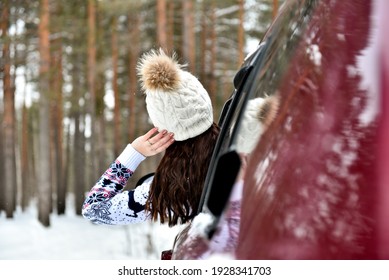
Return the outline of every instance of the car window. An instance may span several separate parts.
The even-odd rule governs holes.
[[[297,1],[291,3],[283,12],[279,19],[272,28],[264,44],[263,54],[260,61],[256,64],[251,76],[247,81],[244,89],[248,94],[246,99],[242,100],[231,120],[230,127],[231,132],[229,138],[225,138],[225,141],[222,146],[226,149],[232,148],[241,153],[250,154],[260,138],[274,117],[277,112],[279,103],[277,89],[286,69],[296,50],[302,32],[305,28],[316,1]]]
[[[315,0],[306,0],[304,1],[295,1],[287,2],[282,14],[280,14],[258,49],[255,53],[248,58],[243,67],[248,67],[251,69],[246,74],[245,78],[236,90],[228,112],[224,119],[220,138],[215,148],[215,152],[211,166],[206,179],[205,188],[199,210],[203,211],[203,205],[213,203],[208,201],[213,188],[217,189],[221,186],[219,180],[225,182],[222,178],[215,178],[215,170],[218,170],[219,165],[227,166],[219,161],[228,158],[234,158],[225,155],[232,151],[236,151],[246,159],[257,142],[264,129],[255,126],[260,123],[260,119],[255,117],[263,118],[267,109],[275,109],[278,103],[276,89],[288,62],[293,57],[300,35],[305,27],[312,10],[316,2]],[[231,190],[231,186],[224,186],[226,192]],[[263,112],[256,112],[257,107],[261,107]],[[264,97],[269,98],[270,102],[263,102]],[[235,170],[235,166],[226,172]],[[223,189],[217,190],[219,194]]]

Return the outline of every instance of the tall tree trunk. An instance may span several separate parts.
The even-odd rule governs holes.
[[[174,48],[174,5],[175,1],[168,1],[167,4],[167,24],[166,28],[167,40],[166,45],[167,43],[167,51],[171,52]]]
[[[166,50],[167,48],[167,34],[166,25],[167,21],[166,16],[166,1],[164,0],[157,0],[157,13],[156,11],[157,16],[157,20],[156,24],[157,28],[157,42],[160,47]]]
[[[22,111],[21,144],[21,184],[22,188],[21,197],[21,205],[22,211],[25,211],[28,205],[30,196],[31,196],[29,185],[31,185],[31,180],[29,180],[30,171],[28,157],[29,159],[29,151],[33,148],[29,146],[29,137],[28,114],[28,110],[25,104],[23,105]]]
[[[209,77],[209,92],[212,102],[213,105],[216,106],[217,88],[217,82],[215,72],[216,68],[217,54],[217,48],[216,19],[216,6],[214,2],[212,2],[210,10],[211,10],[210,23],[210,46]]]
[[[129,121],[128,132],[129,141],[133,141],[135,137],[136,125],[136,98],[137,86],[136,65],[140,52],[140,18],[139,13],[130,13],[128,19],[128,24],[130,28],[130,40],[129,47],[130,45],[129,64],[129,102],[128,106],[129,110]]]
[[[90,142],[89,140],[90,148],[90,164],[89,162],[90,170],[90,181],[94,181],[98,175],[98,156],[96,146],[96,121],[96,0],[88,0],[88,48],[87,52],[88,58],[88,71],[87,76],[88,80],[88,84],[89,102],[87,102],[87,112],[90,118]]]
[[[12,87],[11,76],[11,67],[10,46],[8,34],[9,22],[9,14],[10,10],[9,1],[5,0],[4,7],[2,13],[2,38],[4,41],[2,53],[3,52],[2,56],[4,60],[3,80],[4,112],[2,126],[4,141],[3,139],[4,151],[4,174],[5,178],[4,189],[4,208],[7,218],[12,218],[15,207],[15,201],[17,189],[16,178],[16,170],[14,165],[15,161],[15,125],[14,102],[14,91]]]
[[[52,173],[52,185],[56,193],[56,210],[59,215],[64,214],[66,209],[66,187],[64,184],[64,162],[63,131],[63,94],[62,90],[63,84],[63,67],[62,63],[63,53],[62,44],[63,44],[61,32],[62,24],[60,21],[51,22],[53,38],[50,46],[51,50],[50,88],[51,87],[50,105],[51,113],[51,135],[52,133],[51,144],[52,150],[51,159],[53,163]],[[53,2],[54,14],[60,16],[63,12],[63,4],[57,1]]]
[[[32,122],[29,117],[30,113],[30,109],[26,106],[27,86],[29,79],[27,72],[28,71],[24,71],[24,76],[25,84],[23,90],[23,104],[22,111],[20,145],[20,176],[21,180],[20,195],[20,203],[22,211],[26,211],[33,193],[32,190],[36,183],[33,179],[30,159],[34,148],[31,140],[33,136],[31,126]],[[24,53],[22,57],[22,65],[27,65],[27,53]]]
[[[240,67],[244,60],[244,0],[239,0],[239,6],[238,17],[239,21],[238,30],[238,68]]]
[[[66,191],[68,188],[70,174],[71,158],[71,139],[70,124],[69,124],[66,130],[66,134],[65,147],[64,157],[63,162],[64,162],[63,181],[63,186]]]
[[[83,121],[84,117],[84,110],[80,105],[80,101],[82,98],[82,74],[79,65],[75,65],[72,75],[73,77],[73,106],[74,128],[73,157],[74,182],[75,204],[75,211],[77,215],[81,215],[81,207],[85,197],[85,192],[84,194],[86,180],[85,175],[86,174],[85,169],[85,130],[85,125]],[[79,56],[81,56],[76,54],[74,62],[76,64],[82,61]]]
[[[11,63],[14,67],[11,76],[12,102],[13,106],[12,106],[13,128],[13,150],[12,163],[13,167],[12,170],[14,171],[15,189],[13,196],[13,201],[14,211],[16,210],[17,200],[17,195],[20,191],[18,187],[18,184],[19,172],[17,172],[17,164],[16,151],[18,140],[16,111],[15,108],[15,102],[16,80],[16,75],[18,64],[17,58],[18,58],[17,46],[17,42],[13,42],[15,43],[12,43],[13,47],[12,51],[13,53],[13,60],[11,59],[12,63]],[[16,3],[16,7],[18,6]]]
[[[0,129],[0,158],[1,158],[5,159],[4,152],[4,145],[3,141],[4,137],[3,133],[3,129]],[[5,193],[5,180],[4,176],[0,176],[0,193]],[[5,200],[4,196],[0,196],[0,212],[3,210],[5,210]],[[0,162],[0,170],[1,174],[5,174],[5,169],[4,160],[3,160],[1,161]],[[2,127],[3,121],[3,110],[4,109],[0,108],[0,123]],[[0,69],[1,73],[2,71],[2,69]]]
[[[183,20],[183,56],[185,60],[189,63],[188,68],[190,72],[194,73],[196,68],[195,63],[195,38],[194,23],[194,19],[193,0],[186,0],[182,2]]]
[[[77,110],[74,115],[75,128],[74,137],[73,162],[74,173],[75,201],[75,211],[77,215],[81,215],[81,206],[84,200],[85,176],[84,169],[83,167],[85,163],[84,156],[85,152],[84,145],[84,140],[83,131],[81,131],[81,122],[82,114]]]
[[[39,175],[37,170],[39,169],[39,114],[39,110],[36,110],[32,109],[28,111],[29,129],[30,132],[29,137],[29,144],[31,148],[31,152],[29,154],[29,159],[28,157],[30,169],[30,192],[33,198],[38,196],[38,187]]]
[[[64,184],[64,180],[63,155],[64,151],[63,146],[63,103],[62,88],[63,84],[62,69],[62,37],[57,37],[52,44],[52,52],[51,63],[52,67],[51,84],[53,94],[53,98],[51,100],[51,111],[52,121],[51,125],[52,129],[52,142],[53,151],[52,158],[54,165],[53,173],[55,177],[53,181],[53,185],[56,186],[56,192],[57,196],[56,203],[56,209],[58,214],[60,215],[65,213],[66,201],[66,188]]]
[[[117,25],[117,20],[114,15],[112,22],[112,35],[111,39],[112,51],[112,69],[113,73],[112,82],[112,87],[114,95],[114,151],[114,155],[118,155],[122,148],[121,144],[122,140],[121,125],[120,106],[121,108],[120,100],[120,96],[118,86],[118,48]]]
[[[8,19],[9,15],[8,0],[0,3],[1,10],[0,11],[0,28],[1,34],[0,32],[1,37],[0,38],[3,43],[1,51],[2,57],[4,60],[4,63],[2,59],[2,65],[5,64],[4,52],[5,44],[4,44],[8,38],[6,36],[8,29]],[[0,114],[0,158],[4,159],[4,160],[0,161],[0,170],[1,174],[5,174],[5,156],[4,137],[4,79],[3,82],[3,97],[0,101],[1,101]],[[0,177],[0,193],[5,194],[6,190],[5,185],[6,179],[5,181],[5,175]],[[5,199],[5,195],[0,196],[0,212],[5,209],[6,202]],[[0,77],[5,77],[4,71],[4,67],[0,67]]]
[[[106,123],[105,114],[105,107],[106,105],[104,101],[105,89],[106,84],[105,69],[97,65],[96,70],[96,84],[95,88],[96,92],[96,121],[95,128],[96,146],[95,148],[98,156],[97,161],[97,168],[98,176],[106,169],[107,165],[107,135],[105,127]],[[104,36],[104,28],[102,27],[101,20],[97,19],[96,22],[96,42],[103,40]],[[98,44],[96,51],[96,63],[99,63],[104,60],[104,47]],[[112,150],[110,147],[109,149],[110,153]],[[96,17],[100,14],[96,13]],[[98,178],[94,178],[95,181]]]
[[[276,16],[278,11],[278,0],[273,0],[273,8],[272,13],[272,17],[274,20]]]
[[[201,15],[202,21],[201,19],[201,24],[200,45],[201,52],[200,59],[200,80],[204,85],[207,89],[208,87],[208,81],[206,73],[207,73],[206,63],[207,49],[207,44],[208,32],[207,25],[208,17],[207,13],[208,9],[208,5],[209,4],[204,1],[202,4]]]
[[[39,80],[40,99],[39,118],[40,122],[39,127],[39,159],[40,167],[38,171],[39,175],[38,186],[38,220],[45,226],[50,226],[50,207],[51,203],[50,166],[50,155],[48,147],[49,147],[50,143],[49,106],[49,84],[50,52],[49,29],[49,0],[41,0],[40,7],[39,38],[40,65],[39,70],[40,75]]]
[[[96,115],[97,119],[96,130],[95,136],[96,135],[97,146],[96,149],[98,153],[98,172],[99,174],[105,170],[107,166],[107,144],[106,133],[104,133],[105,129],[105,119],[104,115],[105,107],[104,99],[105,85],[106,82],[103,70],[99,70],[97,74],[98,79],[97,80],[97,85],[96,89],[97,95],[97,106]]]

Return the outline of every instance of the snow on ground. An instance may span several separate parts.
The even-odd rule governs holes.
[[[179,227],[174,228],[150,222],[125,226],[95,225],[82,217],[76,215],[71,204],[67,208],[66,215],[51,215],[51,226],[47,228],[43,227],[37,220],[37,210],[33,202],[28,210],[23,213],[19,208],[12,219],[6,219],[4,211],[0,213],[0,260],[29,260],[33,259],[46,260],[77,260],[84,259],[91,260],[140,259],[144,260],[151,259],[160,259],[161,251],[171,249],[176,235],[179,231]]]

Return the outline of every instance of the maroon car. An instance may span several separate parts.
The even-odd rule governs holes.
[[[249,56],[235,78],[234,83],[236,90],[224,108],[220,122],[222,129],[205,185],[200,211],[189,226],[177,236],[172,255],[172,259],[205,259],[216,254],[238,259],[389,259],[389,32],[389,0],[299,0],[287,1],[256,51]]]

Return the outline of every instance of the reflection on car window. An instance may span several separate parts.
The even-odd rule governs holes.
[[[282,100],[279,100],[276,92],[278,84],[286,69],[286,66],[290,61],[296,49],[297,42],[306,26],[307,20],[310,17],[311,11],[316,0],[302,0],[298,1],[286,2],[282,14],[279,14],[278,18],[256,51],[245,59],[244,66],[249,69],[241,83],[237,83],[237,87],[232,100],[231,107],[228,111],[225,119],[223,119],[222,136],[217,144],[217,156],[207,176],[206,187],[211,181],[214,185],[214,179],[215,169],[218,165],[218,160],[222,155],[227,153],[232,150],[236,150],[241,156],[241,168],[237,180],[241,178],[244,173],[246,157],[256,145],[261,135],[274,117]],[[199,209],[202,209],[203,202],[207,200],[210,191],[208,187],[204,192]],[[252,135],[245,136],[245,132],[250,132]]]
[[[248,98],[240,102],[230,124],[230,138],[226,139],[222,146],[226,149],[233,145],[239,153],[249,154],[255,146],[262,133],[274,118],[277,111],[280,100],[278,99],[277,90],[281,79],[295,51],[299,41],[300,35],[306,26],[307,20],[316,1],[308,1],[300,1],[289,4],[280,16],[269,32],[263,44],[265,44],[261,51],[263,52],[256,63],[252,72],[243,89],[244,91],[248,92]],[[240,109],[244,106],[243,110]]]
[[[245,171],[247,158],[256,146],[261,136],[276,117],[282,102],[277,92],[280,82],[295,52],[301,35],[306,27],[307,22],[316,0],[303,0],[299,1],[286,2],[283,12],[278,18],[255,53],[249,56],[243,65],[251,70],[244,74],[244,80],[238,74],[235,85],[236,89],[229,109],[223,122],[221,142],[217,144],[218,154],[216,162],[207,177],[211,183],[210,188],[204,192],[202,201],[207,201],[208,211],[212,205],[212,200],[208,201],[211,192],[223,192],[223,188],[229,191],[232,189],[227,206],[223,203],[222,210],[224,210],[226,222],[220,225],[228,225],[229,238],[227,244],[235,244],[239,234],[241,199],[244,184],[242,179]],[[225,165],[232,166],[237,166],[238,175],[224,180],[215,175],[217,170],[226,170]],[[238,164],[232,163],[222,157],[228,155],[236,157]],[[224,173],[220,177],[227,177]]]
[[[249,154],[252,152],[260,137],[274,119],[278,111],[278,107],[279,101],[277,95],[273,95],[265,98],[259,97],[249,100],[242,117],[239,133],[237,134],[236,141],[236,148],[239,154]]]

